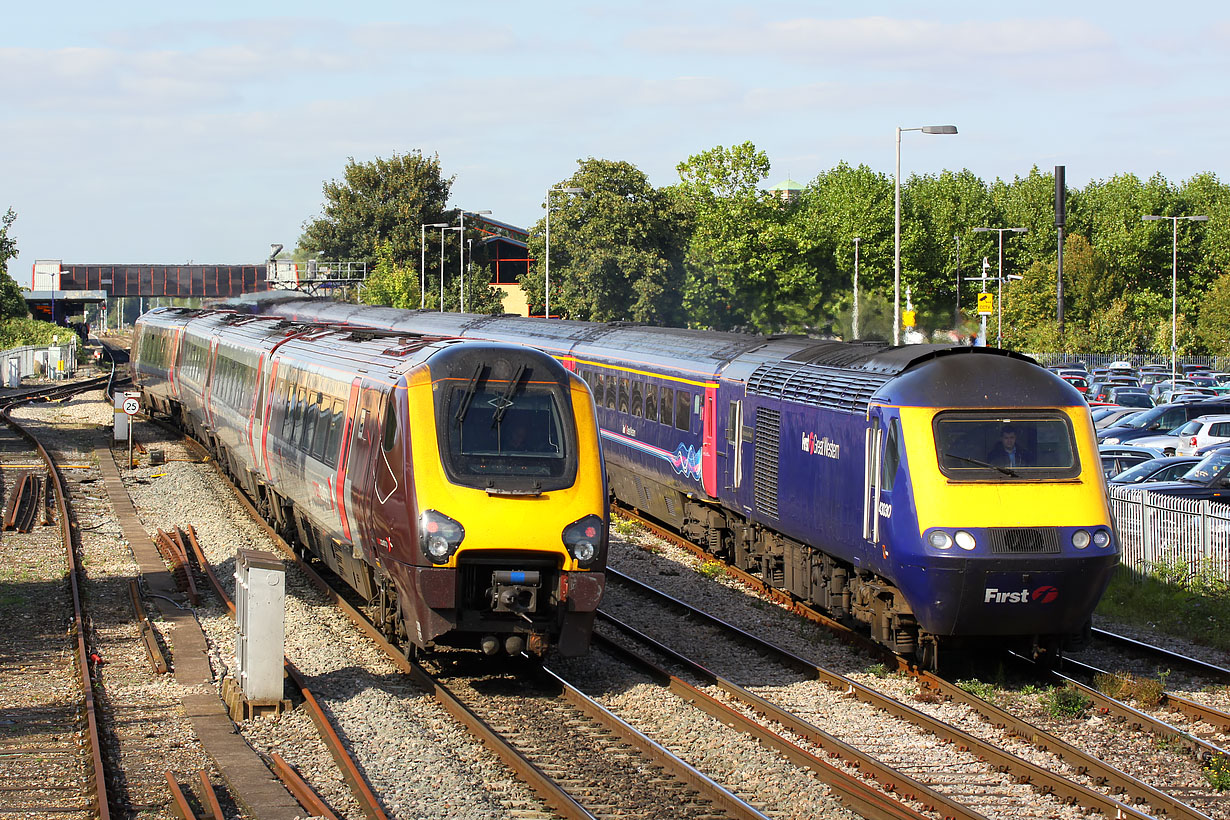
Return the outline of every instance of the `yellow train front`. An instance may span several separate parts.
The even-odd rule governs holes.
[[[411,644],[426,648],[439,644],[479,648],[487,654],[529,652],[540,655],[554,644],[563,656],[583,654],[589,645],[594,615],[603,591],[607,544],[607,493],[592,397],[585,384],[548,356],[524,347],[451,345],[403,374],[386,409],[367,500],[378,559],[395,582],[397,612],[390,618]]]

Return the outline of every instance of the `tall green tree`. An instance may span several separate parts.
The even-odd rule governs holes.
[[[420,259],[421,224],[456,221],[456,213],[445,209],[453,178],[443,178],[438,156],[426,157],[417,150],[361,163],[348,157],[342,180],[329,180],[322,186],[325,199],[322,216],[304,222],[299,249],[329,260],[362,260],[374,265],[381,243],[388,243],[393,258],[403,265]]]
[[[10,229],[16,219],[16,212],[10,207],[0,221],[0,294],[0,318],[25,318],[28,314],[27,305],[20,288],[8,273],[7,263],[18,255],[16,238],[10,235]]]
[[[421,277],[417,265],[411,266],[397,262],[390,242],[383,242],[377,249],[377,258],[364,283],[359,300],[364,304],[387,306],[403,309],[418,309],[422,305],[431,310],[440,310],[440,277],[438,268],[429,271],[426,277]],[[469,313],[497,313],[502,311],[503,293],[489,284],[489,278],[482,264],[473,263],[472,273],[465,278],[465,310]],[[446,271],[444,287],[444,311],[457,311],[461,309],[461,284],[456,271]]]
[[[582,189],[581,193],[560,193],[549,199],[551,237],[550,258],[551,314],[593,321],[630,320],[652,324],[675,325],[681,323],[682,227],[688,220],[668,194],[653,187],[643,172],[627,162],[591,158],[578,161],[578,171],[555,187]],[[522,281],[533,314],[545,309],[546,259],[546,216],[530,229],[529,256],[537,260]]]

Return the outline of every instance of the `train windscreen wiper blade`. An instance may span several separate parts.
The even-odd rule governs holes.
[[[455,416],[456,423],[460,426],[464,421],[474,397],[477,384],[484,366],[480,363],[476,368],[468,383],[464,394]]]
[[[975,466],[994,469],[1010,477],[1019,477],[1017,473],[1009,468],[987,462],[981,461],[950,453],[945,452],[941,454],[947,458],[951,458],[971,464]]]
[[[522,363],[510,381],[507,388],[498,403],[494,414],[492,426],[498,426],[501,422],[507,410],[513,403],[511,398],[517,387],[526,368],[525,364]]]

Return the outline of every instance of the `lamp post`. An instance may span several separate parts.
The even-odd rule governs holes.
[[[425,309],[425,261],[426,257],[425,234],[426,227],[440,228],[447,227],[447,223],[423,223],[421,226],[421,264],[420,268],[421,280],[421,304],[420,309]],[[441,268],[441,275],[443,278],[443,268]]]
[[[445,289],[444,280],[445,264],[444,266],[445,256],[445,237],[447,232],[451,230],[460,231],[459,227],[444,224],[441,228],[441,242],[440,265],[441,274],[440,289],[440,312],[444,312],[444,305]]]
[[[1002,298],[1004,277],[1003,272],[1003,236],[1004,232],[1025,233],[1029,230],[1024,227],[980,227],[972,229],[976,232],[997,232],[999,236],[998,245],[998,268],[997,272],[998,288],[996,312],[997,310],[997,347],[1002,347]]]
[[[859,244],[862,237],[856,236],[853,239],[855,251],[853,282],[853,302],[852,325],[852,339],[856,341],[859,337],[859,302],[858,289],[859,267]]]
[[[460,282],[459,311],[464,313],[464,294],[466,245],[464,241],[464,218],[467,212],[463,210],[459,210],[460,224],[457,230],[459,231],[460,259],[459,271],[460,277]],[[481,215],[490,214],[491,210],[480,210],[468,212],[473,215]]]
[[[958,133],[954,125],[940,125],[909,128],[896,127],[895,203],[894,232],[894,305],[893,344],[898,345],[900,341],[900,198],[901,132],[906,131],[920,131],[925,134],[954,135]]]
[[[1209,217],[1205,215],[1183,216],[1170,216],[1146,215],[1142,217],[1142,221],[1158,221],[1167,219],[1172,221],[1172,308],[1171,385],[1173,389],[1177,371],[1177,225],[1180,220],[1199,222],[1208,221]]]
[[[550,224],[551,204],[550,195],[557,192],[566,194],[581,193],[584,189],[580,187],[559,187],[548,189],[547,195],[545,253],[545,279],[544,296],[545,300],[544,313],[544,318],[550,319],[550,298],[549,294],[550,282],[549,268],[550,260]]]
[[[961,278],[960,255],[960,234],[954,234],[954,238],[956,245],[956,285],[955,298],[954,321],[954,332],[959,333],[960,323],[960,286]]]

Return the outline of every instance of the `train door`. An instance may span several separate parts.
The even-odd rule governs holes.
[[[864,538],[871,546],[870,556],[873,562],[889,559],[888,539],[893,516],[893,497],[901,461],[902,445],[900,420],[878,408],[871,413],[869,426],[866,433],[867,441],[865,464],[864,514],[863,518]]]
[[[702,485],[705,492],[709,497],[714,498],[718,497],[716,454],[717,456],[716,425],[717,404],[716,399],[717,388],[713,385],[707,385],[702,400]]]
[[[727,406],[726,441],[727,454],[726,463],[726,488],[737,495],[743,481],[743,472],[742,455],[744,438],[743,415],[743,399],[729,401]]]
[[[387,500],[391,487],[390,476],[383,474],[381,440],[383,414],[385,410],[385,395],[378,389],[365,385],[359,389],[347,456],[346,470],[350,492],[348,506],[358,530],[356,540],[362,539],[375,550],[379,536],[375,532],[374,512],[381,495]],[[391,544],[382,544],[385,555],[389,550]]]

